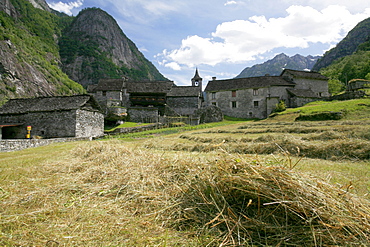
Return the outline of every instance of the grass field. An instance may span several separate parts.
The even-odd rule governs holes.
[[[370,239],[370,120],[366,109],[347,110],[345,119],[334,121],[297,122],[292,120],[294,113],[288,112],[273,119],[260,121],[229,121],[205,125],[163,129],[89,142],[64,143],[9,153],[0,153],[0,246],[368,246]],[[357,114],[358,120],[352,117]]]

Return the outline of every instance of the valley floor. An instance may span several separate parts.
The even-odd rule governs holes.
[[[0,246],[235,246],[288,245],[295,246],[352,245],[366,246],[370,239],[370,181],[370,121],[355,121],[347,120],[320,122],[273,122],[269,121],[241,122],[169,134],[165,130],[121,136],[97,141],[54,144],[49,146],[8,153],[0,153]]]

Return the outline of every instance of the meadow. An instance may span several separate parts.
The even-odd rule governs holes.
[[[291,120],[303,109],[296,110],[262,121],[228,121],[197,126],[185,126],[110,137],[90,142],[64,143],[9,153],[0,153],[0,246],[367,246],[370,241],[370,116],[367,111],[355,109],[347,112],[345,119],[334,121],[295,121]]]

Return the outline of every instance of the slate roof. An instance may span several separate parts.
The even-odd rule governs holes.
[[[126,79],[100,79],[98,83],[98,84],[94,90],[95,91],[122,91],[126,85],[125,80]]]
[[[219,91],[223,91],[236,90],[254,88],[259,88],[273,86],[294,86],[295,83],[287,81],[283,77],[277,76],[263,76],[259,77],[238,78],[223,80],[215,80],[209,81],[205,89],[206,92]]]
[[[132,81],[126,83],[127,91],[129,93],[165,93],[165,94],[169,92],[174,84],[172,81]]]
[[[298,97],[307,98],[318,98],[318,97],[312,90],[308,89],[287,89],[288,92],[294,96]]]
[[[327,80],[329,79],[325,76],[317,72],[311,71],[301,71],[288,69],[284,69],[281,74],[280,76],[284,76],[288,75],[288,76],[290,75],[294,77],[303,78],[314,79],[323,80]]]
[[[97,102],[92,96],[88,95],[76,95],[74,96],[63,96],[47,97],[29,98],[11,99],[3,105],[0,109],[0,114],[21,114],[33,112],[49,112],[53,111],[76,110],[82,108],[87,110],[94,111],[100,111],[101,109]]]
[[[200,91],[199,87],[187,86],[175,86],[177,87],[172,87],[171,91],[167,94],[167,97],[199,97],[200,95]]]

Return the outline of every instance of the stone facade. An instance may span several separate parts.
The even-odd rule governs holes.
[[[130,107],[128,110],[129,120],[132,122],[151,123],[157,123],[159,120],[159,114],[160,116],[158,109],[154,107]]]
[[[25,139],[28,133],[27,126],[31,126],[31,136],[46,138],[75,137],[98,137],[104,135],[104,116],[100,111],[99,104],[89,95],[79,95],[75,96],[48,97],[25,99],[14,99],[7,102],[0,110],[0,126],[3,126],[2,131],[2,137],[5,139]]]
[[[328,79],[318,73],[301,71],[284,70],[280,76],[269,76],[245,78],[238,78],[226,80],[215,80],[209,81],[205,90],[206,94],[206,104],[218,106],[222,111],[224,115],[240,118],[256,118],[261,119],[265,118],[272,113],[279,101],[284,101],[288,107],[298,107],[315,100],[329,96],[328,89]]]
[[[199,74],[197,69],[195,75],[191,80],[192,86],[177,86],[171,81],[130,81],[123,79],[103,79],[99,81],[98,85],[89,88],[88,92],[95,97],[105,111],[106,116],[113,112],[114,108],[121,107],[127,110],[128,120],[136,122],[150,121],[148,122],[158,121],[167,115],[176,116],[182,116],[191,117],[198,109],[202,107],[203,100],[202,87],[202,79]],[[155,113],[155,108],[158,113]]]

